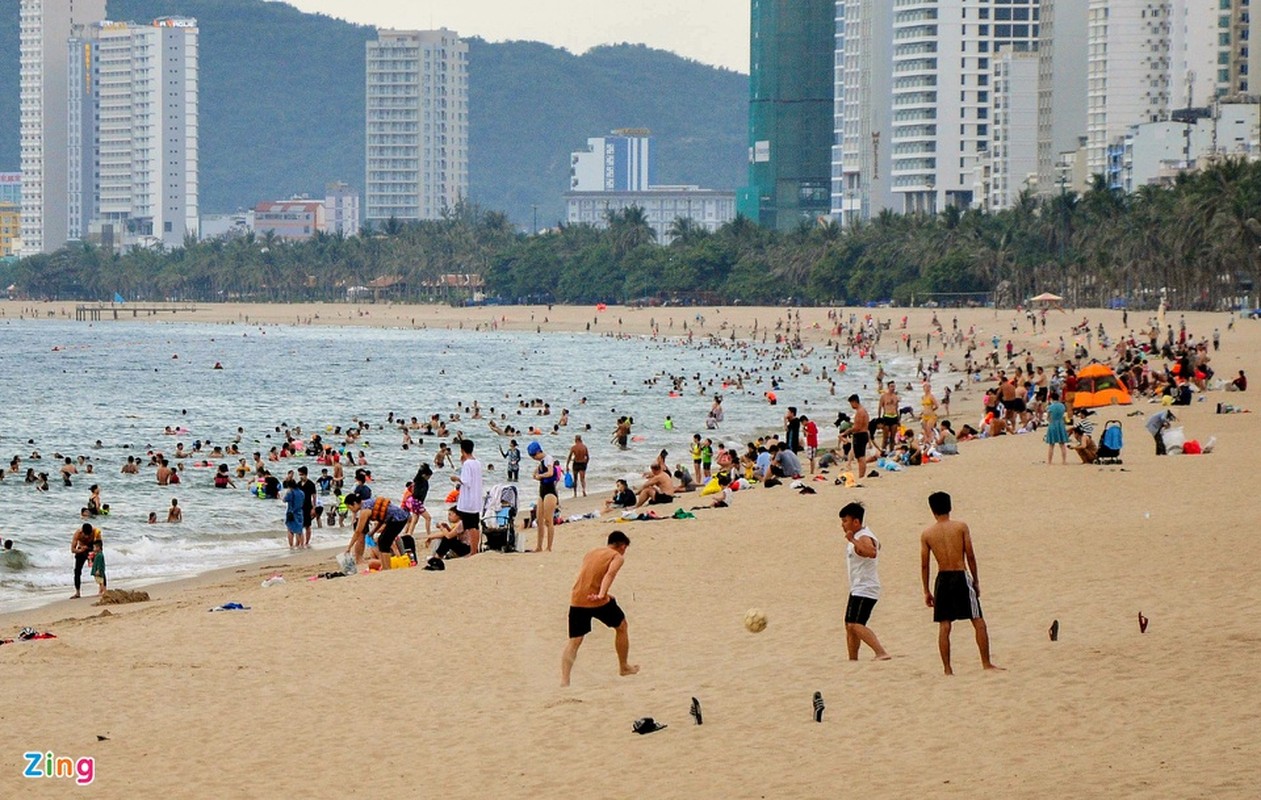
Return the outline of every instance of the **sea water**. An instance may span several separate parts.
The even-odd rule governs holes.
[[[491,418],[521,430],[535,424],[544,436],[515,435],[523,455],[522,510],[538,495],[524,450],[534,438],[563,462],[576,433],[591,448],[588,493],[606,493],[616,478],[643,472],[661,448],[669,451],[668,462],[691,468],[689,446],[693,432],[740,449],[757,434],[780,430],[787,405],[814,418],[827,445],[838,410],[849,410],[844,398],[857,390],[874,413],[873,362],[850,358],[847,371],[837,375],[838,355],[827,348],[774,356],[712,342],[593,335],[320,327],[8,320],[0,325],[0,467],[18,455],[23,469],[0,480],[0,538],[12,538],[31,564],[19,572],[0,567],[0,610],[16,610],[70,594],[74,561],[68,546],[94,483],[112,514],[92,520],[102,531],[110,586],[130,587],[287,553],[282,501],[256,499],[233,473],[237,489],[217,490],[210,485],[214,469],[191,466],[208,455],[185,458],[179,486],[158,486],[146,452],[159,449],[170,458],[178,442],[228,445],[242,427],[242,456],[281,446],[286,425],[340,444],[332,426],[348,427],[354,417],[373,424],[352,451],[365,451],[375,493],[398,500],[421,460],[432,460],[440,440],[413,431],[414,445],[404,451],[401,431],[385,424],[389,412],[404,419],[461,414],[448,428],[475,440],[487,487],[503,480],[508,437],[493,436],[486,424]],[[455,468],[435,469],[428,501],[431,515],[441,518]],[[74,475],[72,488],[63,487],[54,453],[91,459],[95,473]],[[620,415],[634,417],[633,442],[624,452],[609,441]],[[282,480],[287,471],[306,464],[315,480],[323,466],[300,455],[266,466]],[[914,360],[905,355],[886,359],[884,368],[904,383],[914,372]],[[312,528],[315,547],[347,541],[349,528]],[[718,430],[705,430],[705,420],[715,394],[722,394],[725,418]],[[49,474],[48,493],[22,481],[27,466]],[[164,524],[172,497],[184,511],[182,524]],[[119,474],[129,455],[144,459],[140,475]],[[741,390],[722,382],[742,370],[755,370]],[[551,404],[550,417],[518,405],[536,398]],[[764,399],[774,377],[779,382],[777,407]],[[550,435],[564,408],[570,410],[570,425]],[[670,376],[688,378],[679,396],[672,396]],[[476,400],[486,419],[474,420],[463,410]],[[834,397],[822,377],[824,368],[837,383]],[[84,594],[97,591],[85,567]],[[213,462],[236,467],[236,456]],[[151,511],[162,524],[146,524]],[[187,431],[164,436],[166,427]],[[570,491],[561,489],[562,510]],[[348,488],[354,467],[346,467]]]

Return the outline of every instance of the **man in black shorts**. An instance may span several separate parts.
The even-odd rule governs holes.
[[[979,599],[980,590],[976,559],[967,523],[950,520],[952,507],[950,495],[944,492],[935,492],[929,496],[929,506],[935,518],[934,524],[925,529],[921,537],[921,571],[926,606],[934,609],[934,621],[939,624],[939,649],[946,675],[952,675],[950,641],[952,621],[971,620],[974,630],[983,669],[1002,669],[991,663],[987,627],[982,615]],[[934,592],[929,589],[930,552],[939,566]]]
[[[861,480],[865,476],[867,460],[866,455],[867,447],[870,441],[870,419],[869,412],[861,405],[858,394],[854,394],[849,397],[849,402],[854,412],[854,417],[851,430],[851,439],[854,455],[858,463],[858,479]]]
[[[568,625],[569,638],[562,657],[562,688],[569,685],[571,672],[578,650],[587,634],[591,632],[593,619],[615,630],[615,648],[619,663],[619,671],[622,676],[637,674],[639,667],[628,663],[629,638],[626,617],[614,598],[609,593],[614,580],[624,561],[624,556],[630,543],[629,538],[620,530],[609,533],[606,547],[595,548],[585,556],[571,594]]]

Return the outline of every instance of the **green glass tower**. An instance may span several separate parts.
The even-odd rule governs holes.
[[[831,156],[834,123],[833,104],[834,58],[836,47],[836,0],[752,0],[748,185],[739,191],[738,212],[766,227],[790,231],[804,221],[812,222],[830,212]]]

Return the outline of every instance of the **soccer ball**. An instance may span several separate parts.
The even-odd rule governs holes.
[[[767,617],[760,609],[749,609],[744,616],[744,624],[747,630],[754,633],[759,633],[767,627]]]

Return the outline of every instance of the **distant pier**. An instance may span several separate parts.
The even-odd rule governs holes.
[[[75,321],[82,321],[95,322],[111,318],[116,320],[130,312],[132,318],[137,318],[142,315],[150,317],[168,313],[173,315],[182,312],[196,312],[196,305],[183,304],[135,305],[128,303],[124,304],[112,303],[99,303],[95,304],[80,304],[75,307]]]

